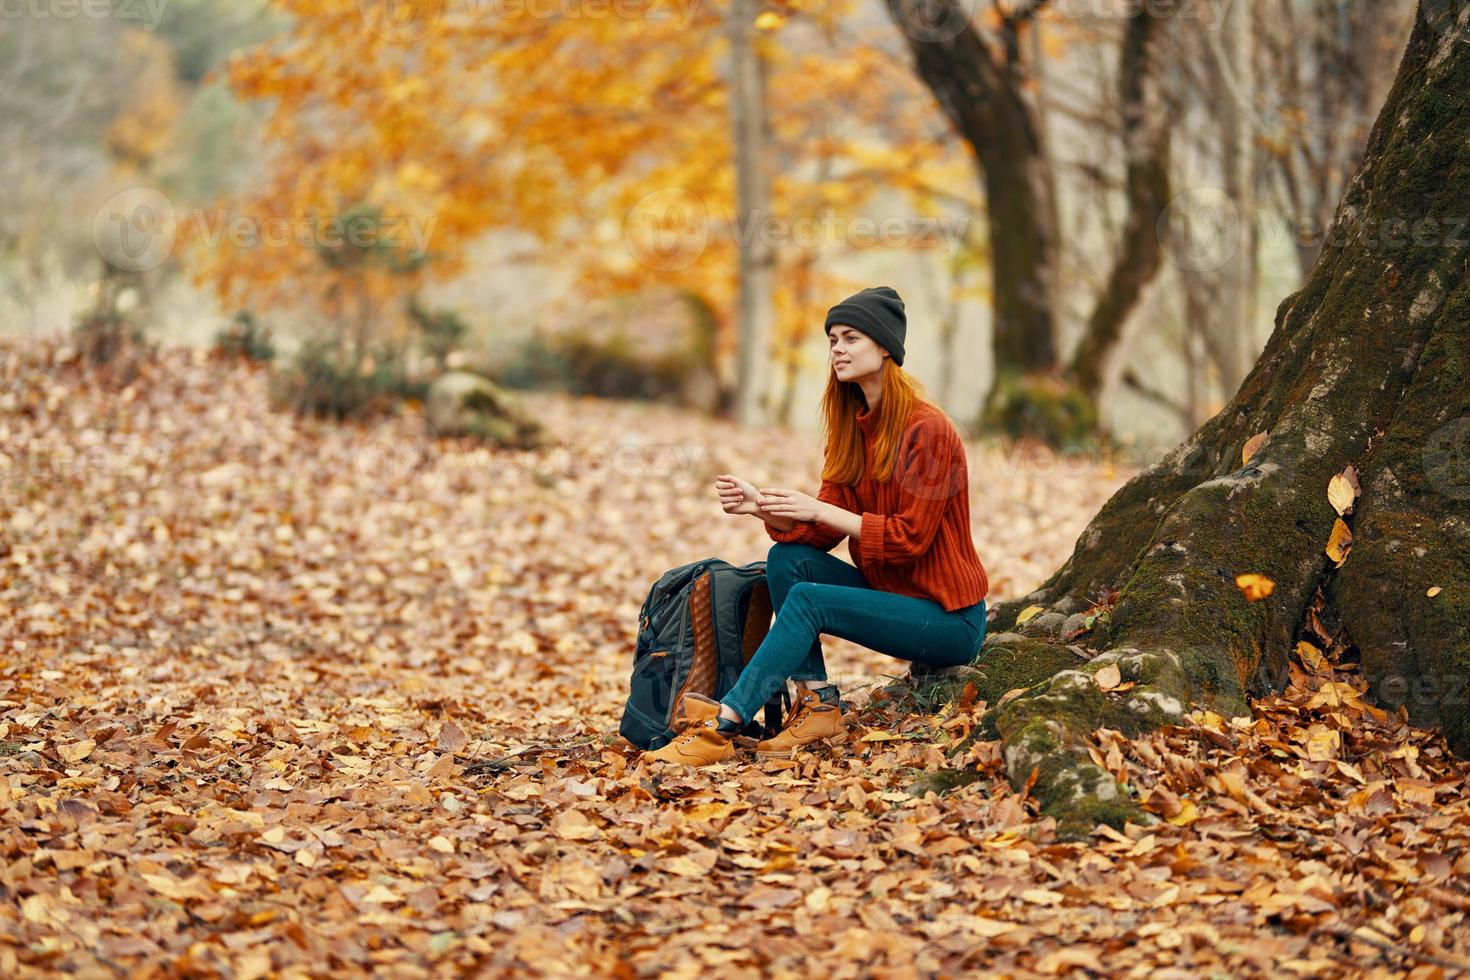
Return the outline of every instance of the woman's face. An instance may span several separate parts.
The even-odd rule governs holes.
[[[837,324],[828,331],[830,363],[839,380],[857,382],[880,371],[885,357],[890,356],[884,348],[865,334],[851,327]]]

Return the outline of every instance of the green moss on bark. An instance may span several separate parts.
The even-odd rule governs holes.
[[[977,689],[978,698],[994,705],[1009,691],[1033,686],[1054,676],[1060,671],[1077,665],[1080,661],[1076,655],[1064,647],[1015,634],[1005,634],[985,644],[970,676]]]

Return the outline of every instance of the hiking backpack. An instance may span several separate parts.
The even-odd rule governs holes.
[[[619,729],[621,735],[640,749],[657,749],[673,739],[673,711],[683,693],[696,692],[718,700],[731,688],[771,627],[772,609],[763,560],[738,567],[722,559],[709,558],[670,569],[653,584],[640,611],[629,695]],[[785,684],[764,706],[764,724],[748,718],[741,733],[753,737],[770,737],[780,731],[784,712],[792,703]]]

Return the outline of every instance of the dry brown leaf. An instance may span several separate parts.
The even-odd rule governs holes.
[[[452,720],[448,720],[442,726],[437,737],[437,745],[441,751],[452,755],[461,751],[468,745],[469,739],[465,732]]]

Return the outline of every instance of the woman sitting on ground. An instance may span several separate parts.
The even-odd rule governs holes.
[[[822,486],[816,498],[790,489],[758,489],[731,474],[720,475],[715,483],[725,512],[762,518],[771,540],[766,573],[776,619],[737,682],[720,701],[686,693],[674,716],[686,727],[669,744],[644,754],[645,759],[701,765],[735,758],[734,734],[789,678],[798,682],[799,697],[784,730],[756,746],[759,757],[789,756],[804,745],[846,738],[837,687],[827,681],[819,634],[836,635],[896,658],[933,666],[952,666],[973,661],[986,633],[988,579],[971,540],[966,455],[960,435],[943,410],[925,397],[919,384],[902,368],[906,319],[902,299],[890,286],[865,289],[828,310],[826,325],[832,369],[823,400],[826,447]],[[828,553],[843,538],[848,538],[852,566]]]

